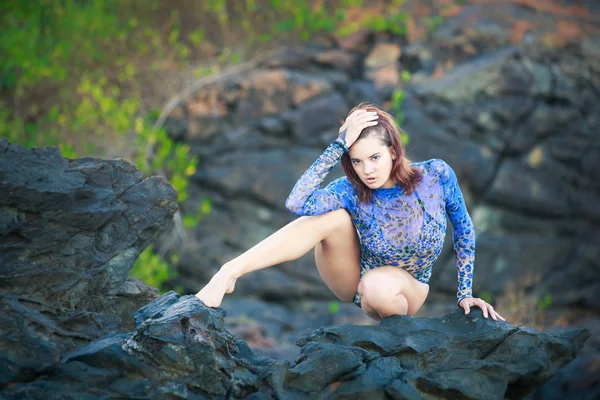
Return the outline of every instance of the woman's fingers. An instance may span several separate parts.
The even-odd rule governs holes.
[[[368,111],[361,109],[354,112],[348,117],[338,132],[348,147],[351,147],[365,128],[372,126],[377,125],[378,114],[372,111]]]
[[[366,118],[371,118],[378,115],[376,112],[374,112],[363,110],[357,110],[347,118],[347,121],[359,121]]]
[[[352,122],[358,126],[360,127],[369,125],[371,123],[378,120],[378,116],[379,115],[376,114],[372,115],[367,115],[361,116],[353,121]]]
[[[504,317],[503,317],[498,313],[495,311],[494,312],[498,318],[502,320],[502,321],[506,321]]]
[[[484,317],[484,318],[488,318],[488,312],[487,303],[484,301],[480,299],[478,299],[477,304],[482,310]]]
[[[491,313],[493,319],[496,320],[501,319],[499,320],[505,321],[505,319],[497,312],[495,310],[492,306],[488,304],[490,312],[490,315]]]
[[[470,306],[475,306],[479,307],[482,311],[484,317],[487,318],[490,316],[495,320],[499,320],[506,321],[504,317],[503,317],[497,312],[495,310],[492,305],[479,298],[468,298],[461,301],[460,306],[465,309],[465,314],[468,314],[470,310]]]
[[[340,132],[347,128],[351,125],[355,124],[359,124],[366,120],[371,120],[378,115],[376,112],[369,112],[363,109],[359,109],[361,110],[357,110],[348,116],[344,122],[344,123],[340,128]]]
[[[494,311],[493,307],[489,304],[487,304],[487,307],[489,311],[489,315],[493,318],[491,319],[497,320],[496,312]]]
[[[489,304],[482,300],[483,306],[482,308],[484,316],[486,319],[488,317],[488,313],[494,320],[502,319],[500,320],[505,321],[505,318],[500,315],[500,314],[496,312],[492,305]]]

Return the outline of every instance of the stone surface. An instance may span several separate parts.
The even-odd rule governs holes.
[[[460,310],[438,318],[389,317],[377,326],[338,325],[310,331],[298,340],[300,355],[293,363],[255,355],[245,344],[225,329],[222,310],[206,308],[195,296],[182,296],[170,291],[135,312],[136,331],[128,333],[112,333],[66,355],[46,374],[28,382],[13,384],[0,390],[5,399],[39,398],[50,395],[57,399],[100,397],[187,398],[192,399],[291,398],[340,398],[390,395],[396,398],[428,398],[453,399],[458,397],[484,399],[522,398],[542,386],[557,370],[571,361],[589,336],[586,330],[571,330],[548,334],[484,318],[478,309],[467,316]]]
[[[171,184],[159,177],[142,178],[140,171],[128,160],[64,159],[57,148],[36,148],[28,150],[0,138],[0,310],[0,346],[3,350],[0,384],[30,380],[36,375],[56,367],[65,353],[113,331],[127,331],[133,328],[132,312],[157,296],[157,291],[128,276],[137,257],[144,248],[170,227],[171,219],[177,208],[177,195]]]
[[[600,398],[600,353],[591,353],[574,360],[565,367],[558,371],[556,375],[545,385],[529,396],[528,395],[527,400],[584,399],[595,399]]]

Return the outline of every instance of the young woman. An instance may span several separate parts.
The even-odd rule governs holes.
[[[236,280],[247,273],[298,258],[314,248],[316,264],[321,277],[333,293],[342,301],[352,301],[376,321],[395,314],[414,315],[426,300],[432,268],[442,249],[446,232],[446,215],[452,223],[454,247],[457,265],[458,287],[457,304],[468,314],[472,306],[480,307],[485,317],[504,320],[491,305],[479,298],[473,298],[471,289],[475,248],[474,229],[453,169],[440,159],[412,163],[406,158],[400,140],[399,129],[391,115],[373,106],[362,104],[352,109],[339,132],[339,136],[301,177],[294,187],[286,202],[287,209],[300,217],[222,267],[196,296],[210,307],[219,307],[225,293],[233,292]],[[320,185],[340,158],[346,176],[335,180],[321,190]]]

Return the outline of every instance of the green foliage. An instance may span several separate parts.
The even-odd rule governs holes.
[[[486,291],[481,291],[479,295],[480,298],[488,303],[492,304],[492,295],[490,292]]]
[[[544,297],[538,298],[536,306],[537,310],[540,311],[546,310],[550,308],[552,304],[552,299],[551,295],[548,293],[543,296]]]
[[[399,36],[405,35],[407,30],[408,13],[402,11],[398,11],[391,14],[385,15],[375,15],[365,21],[365,26],[372,29],[373,31],[378,32],[386,31]]]
[[[181,203],[188,199],[188,190],[189,177],[195,173],[198,161],[197,157],[189,155],[190,149],[187,144],[175,143],[168,135],[164,129],[153,130],[149,120],[138,116],[134,121],[137,138],[136,143],[139,148],[136,160],[137,165],[143,173],[148,175],[160,171],[164,172],[178,193],[178,201]]]
[[[339,306],[339,302],[335,300],[334,300],[330,302],[328,307],[331,314],[336,314],[338,313],[340,308]]]
[[[427,29],[430,33],[434,32],[444,21],[443,17],[439,15],[437,15],[432,17],[428,17],[423,20],[423,23]]]
[[[390,114],[394,117],[399,127],[401,127],[405,117],[401,107],[405,97],[405,94],[403,90],[397,88],[392,92],[391,99]],[[400,132],[400,138],[403,145],[406,146],[409,142],[409,137],[407,133],[401,129]],[[408,72],[404,71],[402,76],[407,76]]]
[[[164,282],[174,276],[173,270],[166,261],[156,255],[151,244],[140,254],[129,274],[141,280],[150,286],[158,288],[161,293],[164,293],[166,289],[163,286]]]
[[[405,34],[408,14],[400,8],[406,0],[393,0],[388,4],[385,13],[358,20],[352,20],[347,17],[348,10],[352,8],[367,7],[364,0],[346,0],[330,1],[327,5],[311,0],[297,0],[293,1],[273,0],[241,0],[234,3],[223,0],[207,0],[202,3],[202,10],[212,16],[219,25],[224,33],[228,32],[230,26],[242,26],[248,44],[284,39],[297,38],[306,41],[318,34],[327,33],[334,33],[340,36],[348,35],[362,28],[369,28],[378,32],[386,31],[399,35]]]
[[[185,215],[183,219],[183,223],[186,228],[194,228],[202,219],[205,215],[209,214],[212,210],[212,201],[208,198],[204,198],[199,204],[195,214],[189,214]]]

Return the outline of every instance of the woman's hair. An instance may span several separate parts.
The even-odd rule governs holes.
[[[355,142],[368,137],[377,137],[386,145],[390,147],[394,150],[396,156],[392,166],[390,176],[394,182],[399,184],[403,188],[407,194],[413,193],[417,185],[422,178],[422,174],[417,168],[410,166],[410,161],[405,155],[404,149],[401,143],[400,136],[401,131],[394,119],[390,114],[368,103],[361,103],[352,109],[348,114],[349,115],[357,109],[362,109],[378,113],[378,124],[374,126],[370,126],[364,129]],[[342,157],[341,162],[345,173],[350,182],[358,189],[359,202],[370,202],[372,199],[372,190],[362,182],[353,167],[349,154],[345,153]]]

